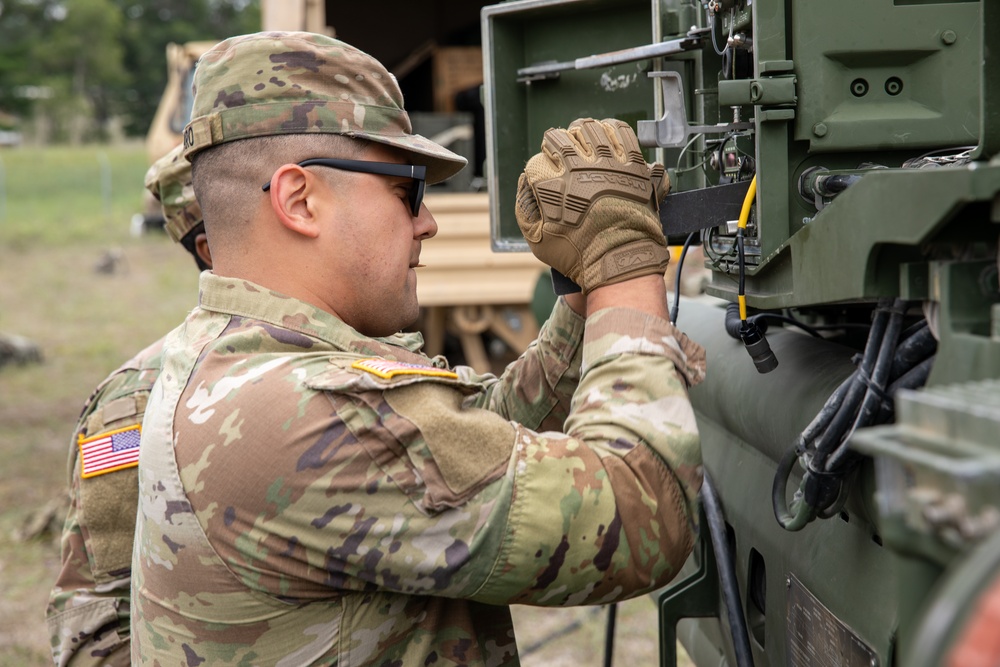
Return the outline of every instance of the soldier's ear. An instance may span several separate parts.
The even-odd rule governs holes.
[[[319,199],[322,194],[319,179],[313,174],[295,164],[285,164],[275,171],[270,182],[269,192],[271,208],[279,222],[290,231],[312,238],[318,237],[320,230],[320,218],[318,214]]]
[[[195,251],[197,255],[205,265],[211,268],[212,264],[212,260],[211,251],[208,242],[206,232],[201,232],[195,236]]]

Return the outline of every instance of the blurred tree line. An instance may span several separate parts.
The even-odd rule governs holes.
[[[0,0],[0,129],[20,129],[42,142],[105,140],[111,135],[144,136],[150,125],[166,81],[165,46],[170,42],[181,43],[198,40],[216,40],[261,29],[259,0]]]

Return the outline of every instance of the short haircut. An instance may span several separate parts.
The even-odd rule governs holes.
[[[371,143],[344,135],[311,133],[306,134],[275,135],[237,140],[209,148],[194,156],[192,176],[195,194],[201,206],[207,234],[214,252],[239,247],[240,242],[248,238],[247,227],[268,198],[262,187],[280,166],[314,157],[358,158]],[[323,179],[331,184],[335,177],[324,172]]]

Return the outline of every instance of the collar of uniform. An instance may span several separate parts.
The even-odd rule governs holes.
[[[333,315],[312,305],[245,280],[219,276],[209,271],[203,271],[200,277],[199,306],[205,310],[259,320],[322,340],[341,350],[349,351],[357,340],[374,340],[364,335]],[[416,353],[423,345],[423,337],[419,334],[406,333],[375,339]]]

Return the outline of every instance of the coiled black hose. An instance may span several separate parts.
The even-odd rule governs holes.
[[[858,369],[851,377],[851,381],[834,418],[830,424],[816,440],[814,447],[815,458],[824,461],[836,447],[854,419],[859,405],[865,394],[866,386],[859,378],[870,378],[881,347],[882,339],[888,323],[889,314],[880,301],[880,307],[876,310],[871,331]]]
[[[886,423],[894,419],[895,413],[895,407],[894,400],[897,392],[901,389],[915,389],[925,385],[935,360],[935,356],[930,356],[922,361],[895,380],[888,388],[886,392],[888,399],[882,405],[875,423]]]
[[[919,328],[910,335],[902,339],[896,350],[889,373],[889,382],[891,383],[917,364],[927,359],[935,353],[937,346],[937,341],[924,320]]]
[[[893,411],[892,398],[898,389],[923,386],[932,366],[936,343],[925,321],[905,330],[901,330],[907,305],[906,301],[882,299],[876,309],[868,340],[856,371],[837,388],[779,463],[772,486],[773,511],[779,524],[789,530],[799,530],[815,518],[832,516],[845,499],[844,482],[861,457],[847,447],[850,436],[856,429],[891,420]],[[801,460],[806,471],[790,506],[786,499],[786,485],[796,458]]]
[[[859,376],[859,382],[865,387],[865,394],[855,419],[849,431],[843,434],[837,446],[824,461],[824,469],[828,472],[835,472],[850,460],[848,443],[849,435],[856,430],[874,423],[874,419],[886,397],[885,390],[888,384],[889,372],[892,366],[906,308],[906,303],[902,300],[897,299],[888,310],[889,318],[872,371],[867,377]]]

